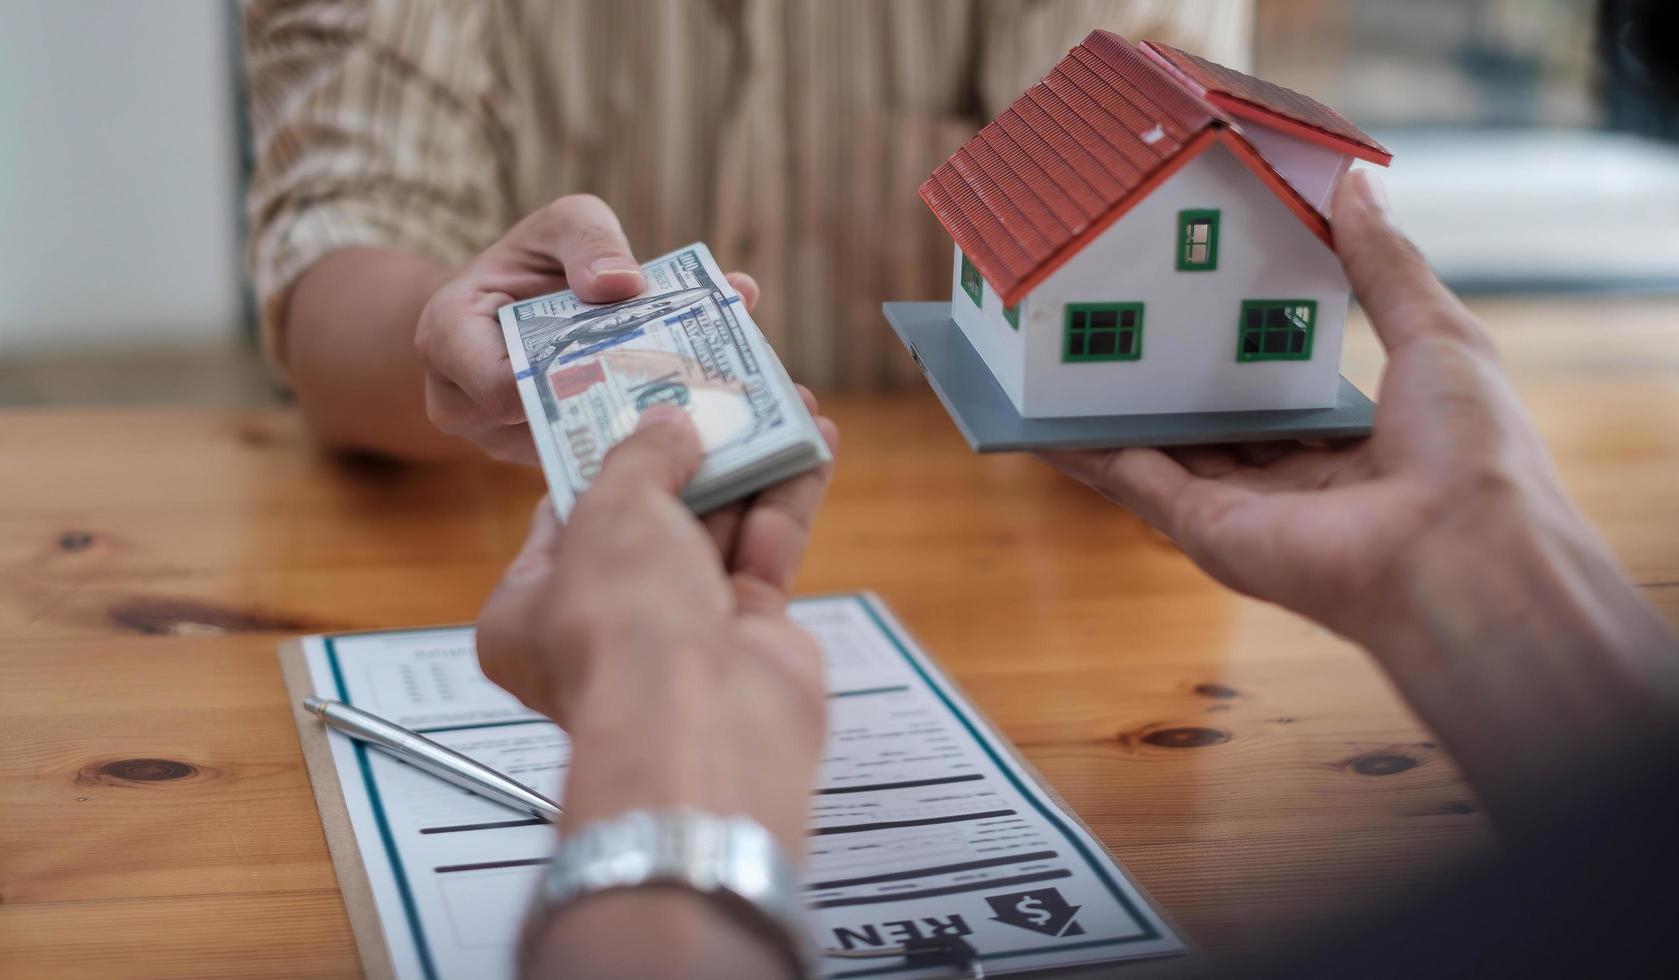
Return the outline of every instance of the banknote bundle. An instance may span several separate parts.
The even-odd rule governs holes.
[[[685,407],[701,436],[705,458],[681,496],[699,514],[742,498],[830,459],[827,447],[787,373],[703,243],[695,243],[644,265],[648,288],[634,299],[607,305],[588,305],[569,290],[501,306],[499,321],[555,507],[563,519],[599,471],[608,450],[632,432],[642,411],[663,403]]]

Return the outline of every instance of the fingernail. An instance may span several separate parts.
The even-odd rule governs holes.
[[[659,404],[651,407],[642,412],[637,422],[636,431],[641,431],[659,425],[682,424],[686,419],[686,410],[678,406],[669,404]]]
[[[1384,213],[1389,212],[1389,203],[1384,183],[1378,175],[1367,169],[1362,169],[1356,172],[1359,176],[1356,188],[1364,204],[1379,212]]]
[[[641,268],[630,258],[622,256],[609,256],[594,260],[588,267],[591,275],[597,277],[621,276],[633,274],[641,275]]]

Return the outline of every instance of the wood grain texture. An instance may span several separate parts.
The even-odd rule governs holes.
[[[535,475],[485,463],[419,468],[330,460],[311,451],[295,417],[279,410],[177,410],[0,412],[0,819],[0,973],[9,976],[355,976],[359,970],[281,685],[274,646],[297,631],[467,621],[519,542],[542,485]],[[1302,620],[1221,591],[1150,529],[1024,457],[972,457],[929,396],[830,399],[845,436],[839,476],[799,583],[802,592],[873,588],[1196,941],[1215,954],[1260,949],[1398,890],[1436,879],[1489,842],[1479,807],[1445,752],[1398,701],[1361,652]],[[1483,306],[1567,484],[1653,602],[1679,619],[1679,313],[1672,304],[1528,301]],[[1360,322],[1348,342],[1348,375],[1373,391],[1380,353]]]
[[[8,977],[29,978],[47,977],[98,980],[120,977],[150,980],[225,980],[232,977],[319,978],[347,978],[361,975],[337,891],[269,892],[232,895],[163,897],[144,901],[87,901],[6,908],[0,918],[0,964]]]

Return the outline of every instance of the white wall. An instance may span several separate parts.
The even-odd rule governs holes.
[[[1238,124],[1239,130],[1280,174],[1310,203],[1324,213],[1329,212],[1333,192],[1354,161],[1351,155],[1320,146],[1254,121],[1244,120]]]
[[[999,296],[989,283],[984,284],[982,296],[983,304],[977,307],[962,285],[960,276],[962,253],[958,247],[953,253],[952,292],[951,308],[952,317],[1010,399],[1018,413],[1024,414],[1025,305],[1023,300],[1020,321],[1022,329],[1016,330],[1003,316],[1003,307]]]
[[[1215,144],[1159,187],[1116,224],[1046,279],[1023,303],[1021,323],[1027,344],[1025,407],[1029,416],[1054,416],[1321,407],[1335,404],[1347,295],[1346,281],[1334,256],[1289,209],[1222,145]],[[1062,363],[1065,303],[1091,301],[1144,302],[1143,357],[1137,361]],[[1318,304],[1311,361],[1237,362],[1239,307],[1243,299],[1314,299]],[[1191,208],[1218,208],[1222,212],[1217,270],[1183,273],[1176,269],[1177,213]]]
[[[26,352],[81,351],[95,344],[131,346],[224,340],[235,336],[243,317],[238,230],[237,149],[231,5],[220,0],[5,0],[0,5],[0,357]]]

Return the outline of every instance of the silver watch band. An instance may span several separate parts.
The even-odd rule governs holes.
[[[653,886],[687,887],[713,901],[743,927],[772,944],[787,959],[794,977],[813,977],[814,950],[804,916],[799,877],[772,835],[759,824],[742,816],[720,817],[691,808],[636,809],[609,820],[597,821],[561,841],[542,883],[541,902],[550,912],[599,892]]]

